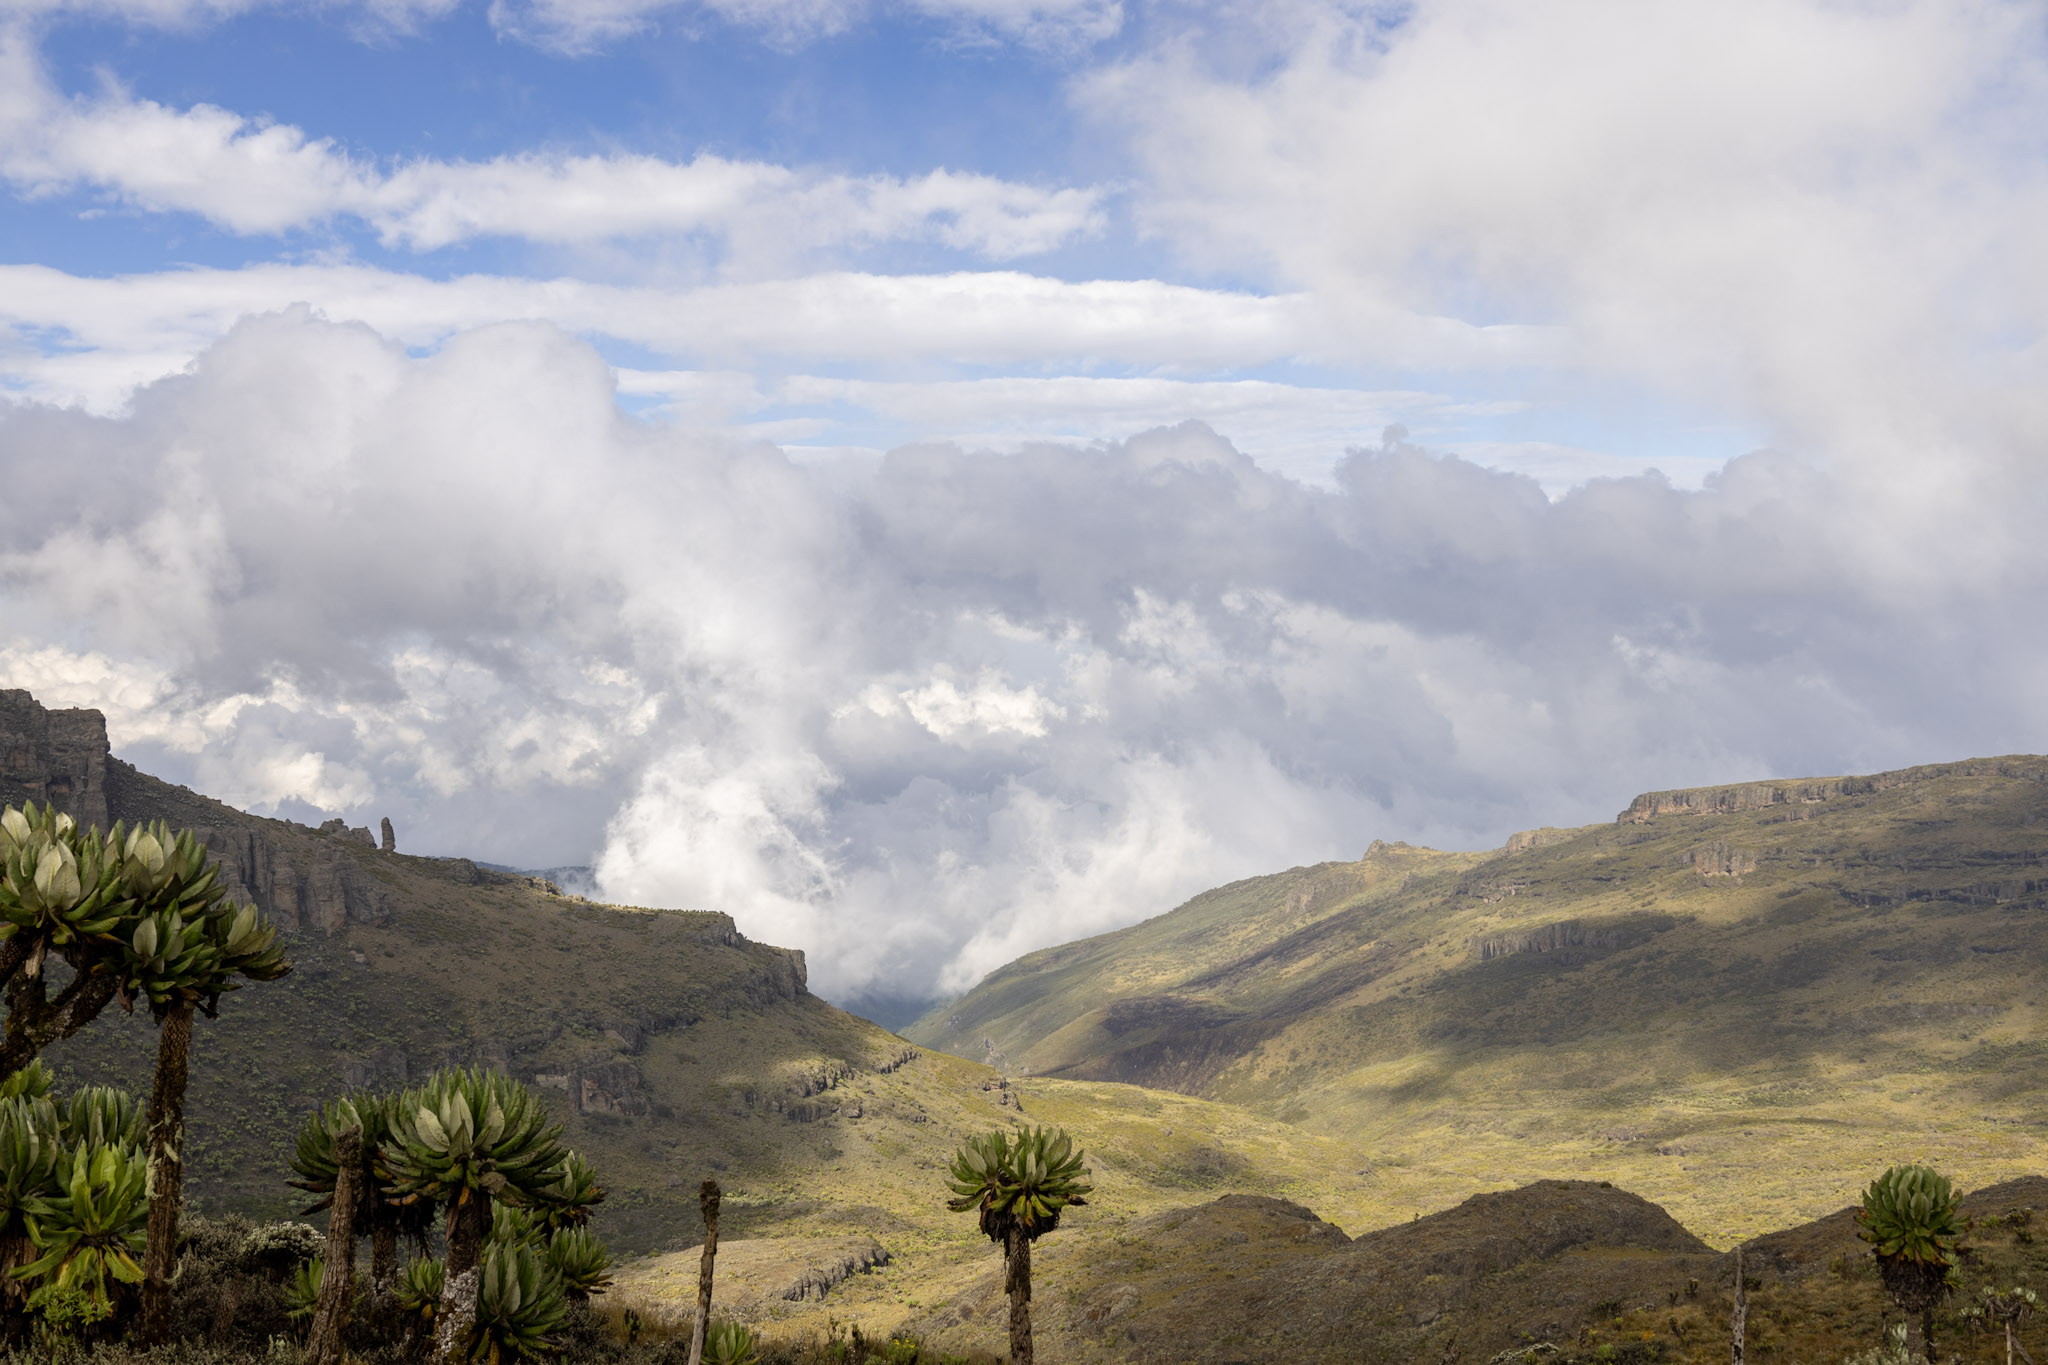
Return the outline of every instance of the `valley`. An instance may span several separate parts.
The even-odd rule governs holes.
[[[1649,793],[1608,826],[1530,832],[1483,853],[1374,844],[1362,858],[1233,883],[1117,933],[1028,955],[896,1036],[809,993],[802,954],[750,941],[724,912],[603,906],[535,876],[388,850],[368,830],[261,819],[152,778],[111,756],[97,712],[46,712],[23,693],[0,693],[0,803],[53,800],[94,820],[162,819],[200,832],[234,887],[284,926],[296,970],[281,982],[232,994],[194,1040],[188,1179],[198,1209],[279,1218],[301,1207],[283,1182],[293,1132],[316,1103],[359,1087],[396,1088],[446,1064],[486,1064],[536,1086],[610,1189],[594,1226],[622,1256],[614,1302],[670,1313],[692,1292],[700,1179],[724,1186],[733,1309],[777,1334],[910,1329],[953,1349],[997,1349],[997,1255],[969,1219],[944,1209],[943,1164],[966,1135],[1019,1121],[1064,1126],[1086,1148],[1097,1192],[1043,1244],[1039,1280],[1049,1360],[1257,1360],[1255,1315],[1288,1324],[1298,1359],[1342,1358],[1343,1332],[1309,1322],[1360,1276],[1379,1284],[1425,1244],[1446,1268],[1351,1305],[1409,1350],[1482,1359],[1531,1329],[1574,1334],[1661,1304],[1672,1283],[1713,1280],[1727,1246],[1810,1219],[1838,1219],[1820,1273],[1844,1257],[1838,1211],[1886,1164],[1924,1159],[1990,1199],[2040,1204],[2047,1063],[2037,1011],[2048,884],[2048,759],[1985,759],[1878,776]],[[115,1010],[49,1055],[68,1079],[138,1084],[148,1073],[154,1028]],[[1487,1222],[1570,1220],[1592,1218],[1581,1241],[1474,1250]],[[1837,1274],[1841,1303],[1875,1304],[1874,1287]]]

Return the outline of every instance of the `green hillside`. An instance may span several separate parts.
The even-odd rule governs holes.
[[[1385,1203],[1443,1207],[1470,1192],[1548,1177],[1609,1178],[1658,1202],[1712,1241],[1837,1207],[1889,1160],[1926,1155],[1975,1185],[2040,1169],[2048,1057],[2037,1000],[2048,948],[2040,929],[2048,892],[2048,759],[2015,756],[1885,774],[1646,794],[1611,825],[1530,832],[1489,853],[1448,853],[1377,843],[1360,862],[1303,868],[1225,886],[1133,928],[1025,956],[905,1031],[914,1040],[1034,1076],[1129,1081],[1230,1102],[1355,1143]]]
[[[1051,1234],[1035,1261],[1034,1324],[1044,1358],[1080,1365],[1408,1365],[1412,1362],[1546,1361],[1553,1365],[1722,1365],[1729,1361],[1734,1257],[1711,1250],[1663,1209],[1625,1190],[1587,1181],[1541,1181],[1518,1189],[1474,1196],[1445,1211],[1350,1238],[1305,1208],[1276,1199],[1236,1195],[1135,1220],[1115,1236]],[[1761,1362],[1840,1362],[1881,1343],[1885,1321],[1898,1322],[1848,1208],[1811,1222],[1772,1232],[1746,1243],[1744,1273],[1750,1284],[1746,1358]],[[2035,1177],[1999,1183],[1962,1198],[1970,1229],[1958,1293],[1936,1315],[1940,1360],[1996,1365],[2006,1360],[2002,1335],[1967,1323],[1960,1314],[1984,1287],[2041,1283],[2048,1270],[2048,1244],[2032,1232],[2048,1202],[2048,1181]],[[1001,1283],[991,1270],[951,1299],[917,1315],[910,1325],[926,1340],[952,1350],[1002,1348]],[[2042,1326],[2029,1320],[2022,1333],[2038,1354]]]
[[[724,1185],[727,1239],[874,1238],[890,1254],[886,1267],[769,1314],[794,1332],[835,1318],[883,1330],[985,1265],[990,1248],[970,1220],[945,1211],[942,1165],[965,1135],[1024,1119],[1068,1125],[1089,1147],[1102,1197],[1077,1220],[1114,1222],[1245,1186],[1277,1190],[1362,1221],[1373,1204],[1345,1143],[1221,1103],[1077,1081],[1007,1087],[989,1067],[921,1049],[808,993],[801,954],[748,941],[725,914],[612,907],[561,895],[546,880],[379,849],[366,832],[261,819],[152,778],[104,753],[104,728],[93,713],[68,712],[68,774],[20,776],[37,746],[0,734],[0,802],[54,798],[104,819],[160,819],[199,832],[218,855],[236,895],[255,898],[284,928],[295,970],[281,981],[235,991],[195,1030],[186,1155],[188,1200],[201,1211],[286,1216],[305,1199],[284,1185],[293,1133],[318,1102],[359,1086],[395,1087],[446,1064],[493,1065],[539,1087],[611,1191],[595,1225],[616,1251],[655,1254],[699,1240],[698,1185],[708,1175]],[[117,1007],[47,1056],[69,1082],[113,1081],[145,1092],[157,1038],[146,1011],[127,1017]],[[649,1312],[659,1308],[658,1255],[622,1278]],[[19,717],[41,709],[17,692],[0,696]]]

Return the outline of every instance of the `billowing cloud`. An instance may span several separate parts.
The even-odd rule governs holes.
[[[1475,846],[1529,824],[1606,818],[1638,788],[2042,747],[2048,706],[2034,686],[2048,641],[2030,604],[2043,553],[2018,533],[2041,514],[2039,485],[2020,477],[1979,491],[1966,531],[2010,546],[1995,577],[1947,554],[1900,556],[1881,505],[1832,474],[1780,455],[1750,455],[1690,493],[1653,476],[1594,482],[1552,499],[1532,482],[1389,439],[1349,455],[1327,488],[1264,471],[1207,428],[1191,424],[1096,448],[1028,446],[1003,455],[924,445],[824,479],[767,445],[715,440],[620,415],[607,366],[586,345],[542,324],[485,326],[420,357],[364,327],[325,324],[300,311],[253,319],[113,418],[21,405],[0,418],[0,467],[19,472],[0,508],[0,681],[108,709],[123,753],[256,807],[397,818],[409,845],[534,865],[594,859],[605,891],[626,901],[723,907],[759,936],[812,949],[825,991],[953,989],[1020,950],[1129,921],[1230,877],[1359,852],[1375,836]]]
[[[1188,259],[1316,295],[1553,328],[1560,355],[1576,374],[1643,383],[1765,420],[1783,440],[1840,457],[1924,464],[1936,449],[1960,458],[1958,435],[2017,396],[2016,370],[2039,373],[2042,317],[2048,314],[2048,168],[2037,134],[2048,114],[2048,58],[2037,6],[1993,0],[1836,4],[1828,0],[1734,0],[1721,4],[1429,0],[1397,8],[1304,0],[1275,12],[1253,6],[1089,74],[1085,96],[1104,124],[1126,137],[1142,168],[1133,195],[1142,220]]]

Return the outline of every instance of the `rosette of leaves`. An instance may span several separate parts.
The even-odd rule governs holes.
[[[431,1325],[444,1290],[445,1278],[443,1261],[420,1255],[408,1262],[398,1277],[394,1293],[401,1310],[416,1322]]]
[[[751,1332],[742,1325],[727,1321],[712,1325],[706,1337],[703,1359],[706,1365],[755,1365],[757,1358],[757,1344]]]
[[[26,961],[39,968],[42,955],[52,948],[65,949],[84,941],[109,940],[131,908],[120,847],[127,841],[119,825],[113,836],[102,839],[96,831],[81,831],[71,817],[32,803],[0,812],[0,935],[8,950],[0,955],[1,974],[9,975]]]
[[[477,1266],[493,1203],[528,1208],[542,1201],[542,1193],[566,1155],[559,1142],[560,1126],[552,1122],[535,1092],[499,1073],[477,1067],[438,1072],[395,1107],[391,1122],[392,1142],[387,1159],[391,1195],[403,1202],[431,1200],[447,1209],[448,1273],[451,1278]]]
[[[498,1206],[493,1209],[488,1239],[492,1243],[504,1243],[528,1245],[538,1248],[545,1244],[545,1232],[532,1214],[526,1209],[508,1206]]]
[[[82,1142],[90,1146],[116,1145],[140,1149],[145,1137],[144,1113],[136,1098],[127,1092],[106,1086],[88,1086],[76,1092],[57,1111],[62,1139],[66,1147]]]
[[[39,1058],[0,1080],[0,1102],[19,1098],[32,1099],[41,1098],[49,1094],[54,1084],[54,1076]]]
[[[1932,1310],[1951,1290],[1950,1277],[1957,1261],[1956,1250],[1963,1234],[1957,1199],[1950,1180],[1925,1165],[1901,1165],[1889,1169],[1866,1189],[1857,1217],[1860,1237],[1871,1244],[1887,1294],[1903,1312],[1919,1318],[1922,1334],[1922,1353],[1931,1355]]]
[[[324,1254],[316,1254],[307,1260],[299,1264],[283,1285],[283,1298],[288,1318],[294,1321],[302,1321],[311,1317],[317,1309],[320,1288],[325,1275],[326,1262]]]
[[[144,1276],[137,1258],[145,1240],[142,1227],[148,1211],[147,1168],[141,1153],[124,1146],[89,1147],[81,1142],[72,1151],[58,1153],[53,1194],[29,1200],[26,1211],[30,1239],[42,1256],[14,1273],[59,1293],[82,1291],[101,1310],[110,1308],[110,1283],[139,1284]]]
[[[361,1129],[364,1156],[360,1167],[366,1189],[375,1182],[375,1168],[373,1126],[388,1134],[388,1125],[378,1122],[387,1116],[383,1106],[353,1097],[325,1103],[305,1120],[297,1134],[290,1166],[295,1178],[286,1182],[289,1186],[320,1196],[300,1213],[303,1217],[331,1207],[340,1170],[336,1155],[336,1136],[352,1127]]]
[[[295,1141],[290,1186],[318,1196],[302,1213],[302,1217],[331,1208],[338,1174],[335,1139],[349,1127],[361,1128],[360,1197],[354,1226],[369,1237],[372,1247],[371,1283],[380,1290],[388,1285],[398,1271],[397,1246],[402,1235],[423,1243],[436,1211],[431,1201],[400,1205],[384,1193],[390,1178],[386,1159],[392,1142],[390,1120],[398,1097],[365,1093],[324,1105],[304,1121]]]
[[[1063,1208],[1087,1203],[1084,1196],[1091,1191],[1081,1153],[1062,1130],[1029,1127],[1013,1135],[998,1131],[972,1138],[957,1151],[949,1167],[949,1185],[958,1196],[947,1203],[954,1212],[978,1211],[981,1230],[994,1241],[1003,1242],[1014,1228],[1032,1239],[1056,1229]]]
[[[63,1147],[59,1134],[60,1123],[54,1105],[46,1097],[17,1094],[0,1100],[0,1277],[6,1277],[0,1300],[12,1305],[21,1297],[24,1287],[11,1273],[30,1259],[29,1213],[31,1204],[54,1193],[57,1158]]]
[[[483,1259],[469,1358],[491,1365],[543,1353],[550,1348],[549,1334],[561,1326],[567,1315],[567,1301],[560,1278],[532,1245],[494,1241],[488,1246]]]
[[[560,1278],[566,1293],[572,1300],[585,1300],[594,1294],[601,1293],[613,1283],[608,1273],[611,1263],[609,1255],[602,1243],[588,1228],[577,1227],[557,1231],[547,1241],[544,1254],[548,1263]]]
[[[178,888],[171,904],[140,917],[131,933],[119,988],[125,1003],[142,997],[159,1020],[178,1008],[197,1009],[209,1018],[216,1017],[219,997],[240,987],[240,977],[262,982],[277,979],[290,970],[277,929],[251,905],[222,904],[198,908],[179,899],[187,888]]]
[[[570,1227],[581,1227],[588,1222],[593,1207],[605,1199],[607,1191],[598,1184],[594,1168],[576,1152],[570,1150],[550,1174],[550,1181],[539,1191],[534,1210],[546,1231],[553,1232]]]

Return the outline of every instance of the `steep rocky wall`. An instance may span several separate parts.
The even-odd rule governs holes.
[[[110,826],[106,789],[109,748],[104,716],[96,710],[43,708],[26,690],[0,689],[0,805],[18,805],[27,800],[53,805],[87,825]]]
[[[2048,781],[2048,758],[2021,755],[1915,767],[1865,776],[1763,782],[1651,792],[1637,796],[1616,818],[1618,824],[1643,824],[1663,816],[1736,813],[1784,805],[1810,804],[1886,792],[1941,778],[1993,777],[2037,782]]]
[[[47,709],[24,690],[0,690],[0,806],[32,801],[53,804],[85,825],[109,828],[117,819],[131,824],[162,818],[179,829],[190,829],[219,860],[230,897],[253,902],[286,928],[334,933],[349,922],[380,923],[389,913],[389,893],[347,844],[374,853],[367,830],[349,830],[338,820],[321,832],[252,816],[145,777],[111,755],[104,715],[91,709]]]
[[[254,902],[283,927],[334,933],[350,922],[380,924],[389,916],[389,892],[341,843],[356,841],[331,834],[282,841],[256,824],[220,827],[192,827],[192,831],[219,861],[230,898]]]

